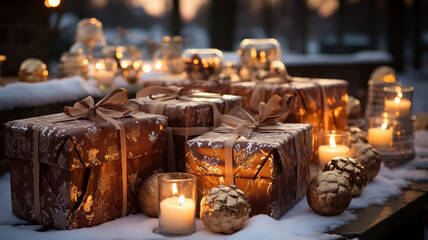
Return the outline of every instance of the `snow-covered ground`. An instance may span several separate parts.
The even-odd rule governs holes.
[[[416,141],[418,157],[399,168],[389,169],[383,165],[379,174],[364,190],[361,196],[353,199],[347,210],[339,216],[325,217],[315,214],[309,207],[305,197],[279,220],[275,220],[265,215],[254,216],[248,220],[244,229],[232,235],[225,235],[215,234],[207,230],[198,218],[197,223],[197,232],[181,239],[336,239],[338,235],[326,234],[325,232],[347,223],[357,218],[352,210],[366,207],[372,204],[381,205],[387,198],[400,195],[400,189],[406,186],[412,181],[428,181],[428,171],[423,169],[428,169],[428,131],[417,131],[416,136]],[[11,212],[10,177],[8,173],[0,177],[0,239],[51,239],[55,240],[80,239],[170,239],[164,236],[153,233],[153,229],[157,227],[157,218],[149,218],[142,213],[121,218],[93,227],[74,230],[52,230],[40,232],[36,230],[43,229],[43,226],[33,224],[16,218]]]

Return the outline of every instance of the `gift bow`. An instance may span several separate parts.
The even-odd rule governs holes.
[[[94,105],[94,99],[90,96],[80,101],[75,103],[73,107],[64,107],[64,112],[68,117],[66,118],[56,119],[43,123],[45,124],[61,122],[74,120],[82,118],[86,118],[92,121],[102,124],[109,121],[120,133],[121,164],[122,168],[122,216],[126,216],[127,206],[127,179],[126,142],[125,128],[123,122],[116,120],[116,119],[124,117],[132,112],[135,113],[139,111],[139,103],[132,101],[128,101],[128,93],[125,89],[121,88],[115,90]],[[38,158],[39,132],[42,125],[35,125],[33,136],[33,153],[34,161],[33,166],[34,188],[35,219],[37,223],[43,224],[41,215],[40,192],[39,188],[40,184],[40,163]]]
[[[98,102],[99,103],[94,104],[94,99],[90,96],[80,101],[75,103],[73,107],[65,106],[63,110],[66,115],[71,117],[82,118],[86,118],[90,120],[101,124],[107,121],[114,125],[116,129],[120,130],[120,123],[114,119],[116,119],[124,117],[132,112],[137,113],[139,110],[139,104],[134,101],[128,101],[128,93],[124,88],[120,88],[115,90]]]
[[[275,95],[266,103],[262,102],[259,105],[259,114],[253,117],[249,112],[240,107],[234,107],[228,115],[222,115],[222,121],[223,125],[213,130],[216,132],[232,132],[232,135],[225,141],[225,180],[227,185],[231,185],[234,184],[233,171],[233,147],[236,140],[241,136],[242,136],[248,139],[253,131],[268,132],[283,131],[283,129],[279,123],[283,121],[293,109],[295,102],[295,96],[288,94],[286,94],[282,97]]]

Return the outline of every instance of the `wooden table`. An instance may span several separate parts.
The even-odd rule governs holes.
[[[424,227],[426,215],[428,199],[428,182],[417,182],[402,190],[401,195],[389,199],[382,205],[372,205],[363,209],[358,209],[353,212],[357,214],[358,219],[329,232],[343,236],[344,239],[350,238],[367,239],[424,239]]]

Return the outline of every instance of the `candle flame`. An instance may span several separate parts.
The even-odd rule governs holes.
[[[123,68],[127,68],[128,66],[128,62],[121,62],[122,69]]]
[[[179,198],[179,206],[181,206],[184,202],[184,197],[182,194]]]
[[[157,61],[155,65],[155,69],[158,70],[160,70],[162,67],[162,62],[161,61]]]
[[[177,188],[176,183],[173,183],[172,185],[172,189],[173,195],[176,195],[178,193],[178,189]]]
[[[139,69],[140,65],[140,62],[139,61],[135,61],[134,63],[133,61],[133,65],[134,69]]]
[[[100,70],[104,68],[104,64],[103,63],[99,63],[99,62],[95,64],[95,68],[98,70]]]
[[[336,147],[336,145],[335,140],[333,136],[331,136],[330,139],[330,146],[332,147]]]
[[[400,104],[400,99],[401,98],[397,97],[394,99],[394,102],[398,104],[399,102]]]
[[[390,73],[390,74],[387,75],[383,77],[383,81],[385,82],[389,82],[392,83],[396,81],[396,79],[395,74]]]
[[[386,129],[388,124],[389,123],[385,122],[381,125],[381,129]]]
[[[147,73],[151,71],[151,66],[147,64],[143,66],[143,70],[146,74]]]

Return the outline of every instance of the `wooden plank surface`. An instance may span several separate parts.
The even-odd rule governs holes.
[[[358,209],[353,212],[357,214],[358,219],[349,223],[330,232],[331,233],[342,235],[346,238],[371,239],[383,239],[391,236],[392,233],[407,223],[414,220],[416,218],[424,211],[428,198],[428,191],[414,190],[417,189],[428,189],[428,182],[417,183],[402,191],[401,195],[389,199],[382,205],[372,205],[363,209]],[[418,234],[416,233],[408,233],[411,234]],[[422,225],[422,232],[423,230],[423,223]]]

